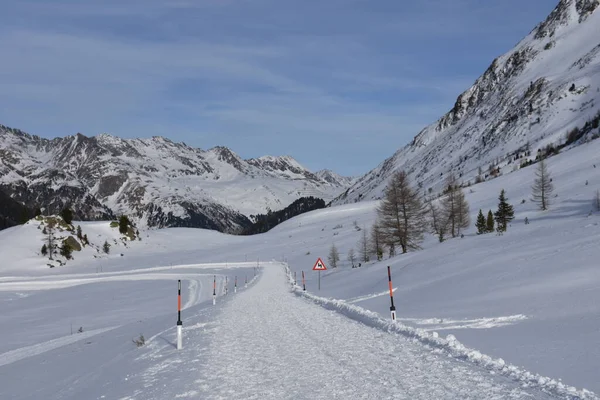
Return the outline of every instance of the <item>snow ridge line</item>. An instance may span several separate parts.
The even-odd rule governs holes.
[[[563,399],[572,400],[600,400],[596,394],[586,389],[578,389],[551,378],[535,374],[511,364],[507,364],[502,358],[495,359],[476,350],[468,348],[458,341],[453,335],[449,335],[444,339],[437,333],[418,328],[414,328],[404,325],[398,321],[394,322],[382,319],[380,315],[374,312],[346,302],[342,300],[320,297],[305,291],[298,285],[293,286],[293,277],[289,267],[285,265],[289,281],[292,286],[292,292],[296,295],[307,299],[325,308],[339,313],[365,325],[388,332],[399,334],[424,345],[435,352],[442,352],[455,358],[469,362],[482,367],[495,374],[499,374],[520,382],[530,388],[536,388]]]

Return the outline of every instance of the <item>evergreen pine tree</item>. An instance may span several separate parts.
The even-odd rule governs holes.
[[[60,249],[60,255],[64,257],[68,260],[69,259],[71,259],[72,252],[72,248],[71,247],[67,242],[63,242],[63,243]]]
[[[494,216],[491,210],[489,210],[486,223],[486,230],[489,234],[490,233],[494,232],[495,228],[495,223]]]
[[[73,214],[72,210],[69,209],[71,208],[66,207],[61,211],[60,215],[66,223],[70,225],[72,222],[73,218]]]
[[[81,226],[79,224],[77,227],[77,238],[81,241],[83,239]]]
[[[45,256],[48,254],[48,249],[46,244],[44,244],[41,249],[41,253],[44,257]]]
[[[83,236],[83,240],[82,240],[85,245],[89,245],[89,241],[87,235],[88,234],[84,234]]]
[[[476,226],[477,230],[477,234],[483,234],[487,232],[487,223],[484,215],[483,214],[482,210],[480,209],[477,217]]]
[[[105,241],[104,245],[103,246],[103,251],[107,254],[109,254],[110,250],[110,243],[109,245],[108,241]]]
[[[127,233],[130,222],[127,216],[123,215],[120,217],[119,224],[119,231],[121,234],[125,234]]]
[[[494,215],[497,223],[497,228],[498,232],[506,232],[508,224],[514,219],[514,213],[513,206],[508,203],[505,195],[505,191],[503,188],[499,197],[498,209]]]

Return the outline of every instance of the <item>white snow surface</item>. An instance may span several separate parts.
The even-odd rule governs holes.
[[[539,211],[529,199],[535,165],[466,189],[472,221],[479,210],[495,209],[500,188],[506,189],[509,201],[515,206],[516,218],[503,236],[475,235],[473,226],[461,237],[439,244],[433,235],[428,235],[422,250],[351,268],[344,255],[357,244],[363,231],[375,221],[377,202],[365,202],[314,211],[287,221],[267,233],[248,237],[232,236],[210,231],[184,228],[141,231],[142,241],[115,244],[108,256],[95,251],[107,239],[115,241],[119,234],[106,222],[80,223],[92,244],[64,266],[50,269],[38,253],[44,237],[34,222],[0,232],[0,399],[45,399],[284,398],[543,398],[596,399],[600,388],[600,269],[600,214],[592,209],[592,196],[600,187],[600,142],[594,141],[547,160],[556,190],[550,211]],[[175,350],[176,280],[183,279],[184,350]],[[344,258],[340,266],[321,273],[321,291],[317,287],[318,274],[310,270],[319,256],[324,260],[333,242]],[[387,265],[391,266],[398,323],[390,322]],[[285,281],[285,263],[298,282],[305,271],[307,294]],[[142,333],[148,344],[138,349],[131,341]],[[212,306],[212,283],[217,276],[217,306]],[[232,288],[237,276],[238,292]],[[254,279],[257,264],[261,273]]]

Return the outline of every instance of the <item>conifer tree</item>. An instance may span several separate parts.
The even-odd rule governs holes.
[[[354,248],[350,248],[348,254],[348,261],[350,261],[352,268],[356,268],[355,267],[356,258]]]
[[[395,247],[394,243],[390,243],[389,246],[389,258],[395,257],[396,254]]]
[[[71,247],[67,242],[63,242],[63,243],[60,249],[60,255],[66,258],[67,259],[71,259],[72,252],[72,248]]]
[[[53,261],[54,247],[55,249],[54,238],[54,226],[56,224],[52,221],[48,221],[47,228],[48,237],[47,238],[47,246],[49,254],[49,259]]]
[[[86,233],[85,235],[84,233],[83,238],[83,242],[85,245],[89,245],[89,241]]]
[[[73,217],[73,213],[71,209],[67,207],[66,207],[61,211],[60,215],[66,223],[70,225],[72,223]]]
[[[332,268],[337,268],[340,257],[338,250],[335,245],[336,244],[332,244],[328,257],[329,264],[330,264]]]
[[[434,234],[438,236],[440,242],[444,242],[446,230],[447,229],[448,221],[444,216],[441,209],[438,206],[434,205],[432,201],[429,201],[428,205],[430,218],[431,227]]]
[[[360,231],[362,232],[359,242],[359,259],[363,262],[368,262],[369,260],[369,243],[366,230],[364,228]]]
[[[446,180],[446,195],[442,201],[443,218],[447,221],[447,226],[450,233],[453,237],[459,236],[461,229],[465,229],[469,227],[470,223],[469,211],[469,207],[463,192],[454,175],[450,174]]]
[[[542,158],[538,164],[538,168],[536,169],[534,183],[532,187],[532,200],[538,205],[541,210],[548,210],[550,203],[550,199],[553,192],[554,188],[545,160]]]
[[[120,217],[119,224],[119,231],[121,234],[125,234],[127,233],[130,222],[127,216],[123,215]]]
[[[490,233],[494,232],[495,228],[495,223],[494,216],[491,210],[489,210],[486,223],[486,230],[489,234]]]
[[[81,241],[83,239],[81,226],[79,224],[77,227],[77,238]]]
[[[41,254],[44,256],[46,256],[48,253],[47,245],[45,244],[44,244],[41,249]]]
[[[383,257],[383,236],[379,224],[376,222],[372,227],[371,231],[370,246],[370,252],[376,255],[378,261],[381,261]]]
[[[470,225],[471,222],[469,212],[469,206],[464,194],[462,188],[459,187],[456,194],[457,200],[456,216],[457,228],[457,236],[461,236],[461,229],[467,229]]]
[[[103,251],[107,254],[109,254],[110,250],[110,243],[109,245],[108,241],[105,241],[104,245],[103,246]]]
[[[377,211],[385,243],[392,244],[397,244],[401,246],[403,254],[412,249],[419,249],[422,241],[426,225],[424,218],[424,210],[418,192],[414,190],[410,187],[407,174],[403,171],[397,171],[392,176],[385,190],[383,198]]]
[[[497,228],[498,232],[506,232],[508,224],[514,219],[514,213],[513,206],[508,203],[505,195],[505,191],[503,188],[499,197],[498,209],[494,215],[497,223]]]
[[[482,210],[480,209],[477,217],[476,226],[478,235],[487,233],[488,229],[487,228],[487,222],[484,215],[483,214]]]

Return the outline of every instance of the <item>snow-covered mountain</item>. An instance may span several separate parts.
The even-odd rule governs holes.
[[[561,0],[553,12],[513,49],[495,60],[480,78],[467,90],[459,96],[453,108],[436,122],[422,130],[413,141],[357,181],[350,189],[335,200],[335,205],[380,197],[390,175],[396,170],[403,168],[423,191],[438,191],[445,175],[451,171],[465,183],[475,180],[481,167],[483,177],[493,168],[499,168],[502,174],[519,168],[526,159],[533,159],[549,145],[557,146],[564,144],[567,132],[579,127],[581,136],[576,142],[581,143],[600,135],[598,128],[600,95],[600,23],[599,0]]]
[[[333,171],[327,169],[317,171],[316,175],[321,179],[334,185],[342,187],[346,186],[347,187],[351,186],[356,180],[354,177],[348,177],[342,176]]]
[[[310,172],[291,157],[266,157],[244,160],[228,148],[216,147],[205,151],[161,137],[146,139],[123,139],[106,134],[88,138],[82,134],[49,140],[0,125],[0,189],[21,203],[43,207],[50,213],[55,213],[68,204],[72,205],[79,219],[109,219],[119,214],[126,214],[149,226],[168,226],[201,227],[225,231],[234,231],[251,223],[248,216],[283,208],[301,196],[316,196],[328,201],[350,186],[344,179],[330,181]]]

